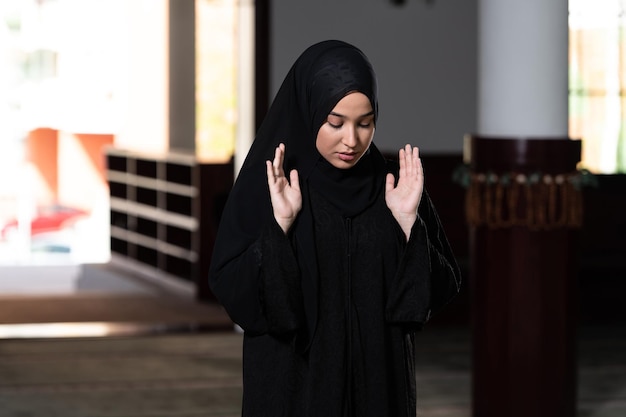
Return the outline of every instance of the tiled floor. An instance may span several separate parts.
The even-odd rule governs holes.
[[[151,416],[238,416],[241,391],[239,369],[241,336],[233,332],[226,334],[194,334],[70,340],[34,340],[0,341],[0,416],[22,417],[29,416],[91,417],[100,416],[132,417]]]
[[[0,416],[22,417],[31,416],[101,416],[132,417],[209,416],[232,417],[240,415],[241,383],[241,334],[234,332],[164,334],[117,338],[14,340],[0,340]],[[433,328],[419,336],[417,363],[419,417],[471,417],[470,363],[469,334],[466,328]],[[624,327],[580,328],[579,335],[579,380],[578,417],[626,417],[626,334]]]

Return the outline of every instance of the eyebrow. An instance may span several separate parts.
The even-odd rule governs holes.
[[[332,111],[328,114],[331,115],[342,118],[346,118],[347,116]],[[362,118],[374,115],[374,111],[373,110],[365,114],[359,116],[356,118]]]

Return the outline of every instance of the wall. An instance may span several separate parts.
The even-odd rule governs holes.
[[[34,183],[28,185],[32,190],[35,205],[49,205],[57,202],[59,184],[58,183],[58,131],[54,129],[46,128],[33,129],[28,133],[26,143],[26,160],[32,164],[34,170],[34,174],[32,179]]]
[[[626,290],[626,216],[626,175],[597,175],[597,186],[583,188],[583,225],[579,235],[579,252],[578,256],[579,268],[579,315],[582,322],[603,322],[626,323],[626,305],[623,301],[623,295]]]
[[[91,212],[100,209],[99,205],[104,204],[103,197],[108,195],[108,185],[106,177],[106,167],[104,153],[104,149],[114,143],[114,134],[74,133],[61,131],[59,133],[57,153],[58,157],[58,192],[57,199],[59,203]]]
[[[461,153],[463,134],[475,131],[476,122],[477,0],[447,0],[443,1],[407,0],[404,5],[396,5],[390,0],[318,0],[314,2],[302,0],[271,0],[270,65],[271,78],[270,95],[272,99],[292,63],[306,47],[318,41],[334,38],[347,41],[361,48],[370,59],[378,75],[379,87],[380,117],[375,140],[381,150],[394,151],[409,142],[421,147],[424,153]]]

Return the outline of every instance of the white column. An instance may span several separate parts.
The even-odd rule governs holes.
[[[477,132],[480,136],[563,138],[568,136],[568,0],[479,0],[478,9],[478,115]]]
[[[253,0],[241,0],[238,4],[238,29],[237,33],[238,51],[238,60],[237,69],[238,73],[237,86],[238,119],[234,160],[235,177],[237,175],[252,144],[255,135],[254,110],[254,94],[255,84],[254,80],[255,56],[254,42],[255,30],[255,6]]]
[[[123,48],[125,67],[120,70],[122,77],[119,102],[124,103],[120,130],[115,139],[115,147],[131,150],[160,153],[168,150],[169,113],[168,108],[169,85],[168,62],[168,0],[143,0],[141,1],[125,1],[120,8],[125,19],[124,24],[110,30],[123,31],[127,37],[127,41]]]
[[[195,48],[195,0],[169,0],[168,31],[168,76],[169,86],[168,91],[169,143],[169,150],[195,153],[195,147],[196,124],[195,111],[196,99],[195,95],[196,87],[196,78],[195,67],[196,63]]]

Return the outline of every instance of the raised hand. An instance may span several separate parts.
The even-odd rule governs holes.
[[[388,207],[406,235],[407,241],[409,237],[411,229],[417,217],[417,210],[422,196],[424,180],[423,170],[419,154],[419,149],[408,144],[404,148],[399,150],[399,178],[396,184],[393,174],[389,173],[386,178],[385,200]]]
[[[282,142],[276,149],[273,161],[267,160],[266,165],[267,178],[274,217],[282,229],[285,234],[293,224],[302,207],[302,197],[299,182],[298,172],[295,169],[291,171],[289,181],[285,175],[283,165],[285,150],[285,146]]]

